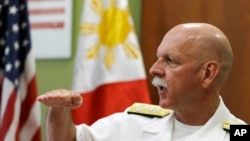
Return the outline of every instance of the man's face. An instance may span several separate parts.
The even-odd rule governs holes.
[[[181,106],[186,106],[190,104],[195,98],[195,97],[199,96],[198,93],[201,87],[201,66],[195,58],[194,56],[196,51],[193,45],[193,36],[188,39],[181,37],[172,36],[167,34],[158,48],[157,53],[157,60],[150,69],[150,73],[154,76],[158,77],[166,83],[167,87],[160,85],[156,84],[157,86],[159,97],[159,103],[161,107],[174,109],[181,108],[187,108]]]

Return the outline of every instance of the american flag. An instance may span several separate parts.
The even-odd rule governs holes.
[[[40,106],[36,100],[37,94],[37,90],[35,70],[35,61],[32,52],[30,36],[27,1],[25,0],[0,0],[0,58],[1,56],[0,67],[1,72],[0,75],[0,141],[41,141],[40,128]]]

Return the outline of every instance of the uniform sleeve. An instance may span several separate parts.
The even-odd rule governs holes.
[[[123,117],[124,116],[123,113],[117,113],[99,120],[90,126],[89,126],[85,124],[77,125],[76,128],[76,141],[117,141],[117,140],[119,137],[119,129],[121,125]]]

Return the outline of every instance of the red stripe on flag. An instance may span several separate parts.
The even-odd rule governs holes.
[[[64,22],[58,21],[60,22],[41,22],[37,23],[39,22],[35,23],[31,23],[31,28],[33,29],[37,29],[41,28],[39,29],[44,28],[63,28],[64,26]]]
[[[7,132],[8,132],[10,126],[14,117],[15,106],[16,96],[16,90],[14,89],[11,93],[9,98],[8,101],[8,102],[5,109],[6,109],[3,115],[3,118],[0,129],[0,141],[3,141]]]
[[[72,113],[73,119],[76,124],[85,123],[90,125],[91,124],[98,119],[116,112],[120,112],[124,111],[127,107],[131,105],[135,102],[142,102],[151,103],[150,99],[148,95],[148,90],[146,82],[146,80],[137,80],[135,81],[127,82],[123,82],[108,84],[103,85],[97,88],[95,91],[83,94],[82,95],[84,99],[84,102],[79,108],[72,110]]]
[[[31,15],[35,15],[48,14],[62,14],[66,11],[65,10],[64,8],[52,8],[50,9],[33,9],[29,10],[29,14]]]
[[[38,128],[34,135],[32,139],[32,141],[40,141],[41,139],[41,130],[42,129]]]
[[[35,92],[37,92],[36,79],[35,75],[31,80],[28,86],[27,87],[27,92],[26,92],[27,94],[24,100],[21,105],[21,111],[20,115],[19,124],[16,134],[16,140],[18,140],[20,131],[24,125],[28,118],[30,114],[32,108],[36,100],[36,96],[39,95]]]

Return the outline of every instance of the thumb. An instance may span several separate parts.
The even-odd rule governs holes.
[[[77,94],[75,95],[71,95],[71,104],[73,105],[69,106],[73,109],[75,109],[81,106],[83,102],[83,97],[81,95]]]

